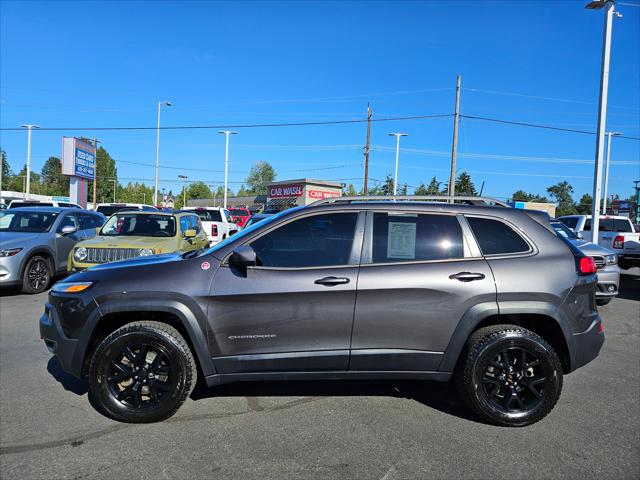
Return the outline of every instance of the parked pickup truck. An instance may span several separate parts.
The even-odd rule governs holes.
[[[234,234],[238,232],[239,228],[237,224],[232,220],[232,216],[228,210],[220,207],[183,207],[183,211],[195,212],[199,217],[209,240],[210,245],[214,245]]]
[[[622,216],[600,216],[599,227],[598,244],[606,248],[613,249],[618,255],[618,263],[619,267],[626,270],[634,266],[640,266],[640,233],[636,233],[632,223],[628,217]],[[589,241],[593,241],[591,233],[591,215],[571,215],[557,218],[582,238]]]

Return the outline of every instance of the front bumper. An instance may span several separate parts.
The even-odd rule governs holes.
[[[572,371],[585,365],[597,357],[604,343],[604,332],[602,326],[602,321],[601,316],[597,315],[587,330],[583,332],[573,334],[574,344],[574,355],[571,367]]]
[[[597,275],[598,277],[598,281],[596,291],[596,298],[608,298],[617,296],[619,292],[620,274],[620,269],[614,265],[598,271]]]
[[[24,251],[13,256],[0,258],[0,286],[7,286],[20,284],[22,280],[21,278],[22,270],[22,263]]]
[[[41,317],[39,323],[40,335],[47,348],[52,354],[57,356],[64,371],[69,373],[78,378],[82,376],[82,361],[78,362],[74,361],[78,348],[78,340],[69,338],[64,334],[56,311],[52,304],[47,303],[45,306],[45,311]]]

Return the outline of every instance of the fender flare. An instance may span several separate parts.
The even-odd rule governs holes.
[[[133,292],[120,294],[115,298],[100,298],[95,300],[98,307],[93,314],[88,318],[79,341],[79,347],[76,352],[74,362],[79,361],[82,365],[97,324],[107,315],[115,313],[138,312],[160,312],[172,314],[178,319],[186,331],[192,346],[198,363],[205,378],[216,373],[215,367],[209,353],[206,335],[206,317],[194,301],[176,294],[164,294],[162,298],[158,298],[158,294],[153,295],[148,292],[137,294]],[[198,313],[194,313],[194,307]]]
[[[563,320],[561,311],[552,303],[540,301],[508,301],[499,303],[489,302],[477,304],[467,310],[459,322],[450,340],[439,367],[441,372],[453,372],[459,357],[469,337],[481,322],[487,318],[494,315],[525,314],[534,314],[543,315],[555,320],[562,332],[568,349],[570,365],[574,365],[575,351],[574,345],[575,340],[567,322]]]

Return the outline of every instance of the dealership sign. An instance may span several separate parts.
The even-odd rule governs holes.
[[[338,192],[325,191],[315,190],[308,190],[308,195],[310,198],[317,199],[323,199],[340,197],[342,193]]]
[[[62,174],[92,180],[94,175],[96,152],[96,147],[78,138],[63,137]]]
[[[269,197],[272,198],[295,197],[299,197],[303,195],[303,185],[299,184],[291,184],[287,185],[270,186],[269,190]]]

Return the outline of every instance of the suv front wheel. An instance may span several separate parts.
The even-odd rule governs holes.
[[[160,421],[171,417],[184,402],[193,389],[196,381],[197,373],[195,362],[187,343],[178,331],[171,326],[160,322],[141,321],[127,324],[115,331],[100,343],[92,356],[89,374],[90,393],[97,405],[107,416],[120,421],[139,423]]]
[[[547,342],[535,333],[515,325],[498,325],[479,329],[469,338],[457,378],[458,388],[466,404],[485,421],[501,426],[525,426],[541,420],[553,409],[560,395],[562,387],[562,367],[557,354]]]

